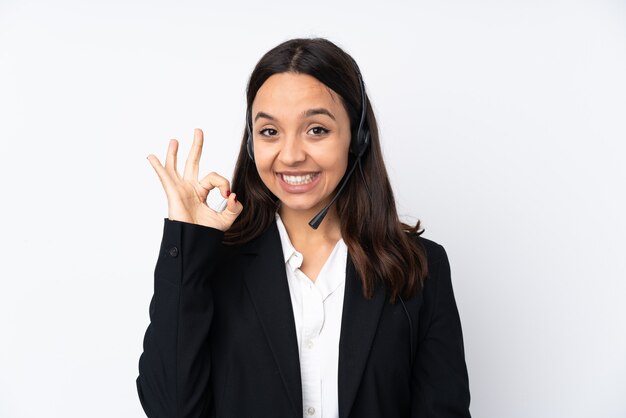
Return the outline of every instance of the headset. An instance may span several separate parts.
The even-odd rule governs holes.
[[[351,58],[359,83],[361,95],[361,116],[356,134],[351,138],[350,151],[355,157],[352,165],[345,175],[341,184],[337,192],[333,198],[309,223],[312,229],[317,229],[331,206],[335,202],[347,183],[357,165],[360,167],[360,160],[370,146],[370,140],[371,136],[369,127],[367,123],[367,109],[368,101],[362,76],[358,66],[355,60]],[[253,136],[252,127],[251,109],[249,106],[246,112],[246,128],[247,132],[246,145],[247,151],[250,159],[254,162]],[[413,326],[411,318],[403,298],[399,296],[401,304],[408,320],[409,328],[409,347],[411,355],[412,360],[415,348],[413,338]]]
[[[310,227],[316,230],[322,221],[330,208],[343,190],[354,170],[359,163],[361,158],[369,147],[371,134],[367,122],[367,98],[364,84],[360,70],[353,58],[352,60],[359,82],[361,94],[361,116],[356,134],[352,136],[350,147],[350,152],[355,156],[353,164],[347,172],[336,194],[326,207],[324,207],[309,223]],[[249,106],[246,113],[246,126],[247,132],[246,145],[248,154],[251,160],[254,161],[253,139],[252,128],[251,108]]]

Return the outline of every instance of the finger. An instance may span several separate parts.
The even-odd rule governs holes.
[[[225,217],[228,221],[228,222],[232,224],[242,211],[243,207],[242,203],[237,200],[235,193],[231,193],[227,201],[227,205],[225,209],[220,214]]]
[[[147,158],[153,168],[157,174],[166,192],[172,189],[173,185],[169,174],[165,168],[161,164],[158,158],[154,154],[150,154]]]
[[[194,140],[188,157],[185,165],[183,177],[186,180],[193,180],[198,179],[199,163],[201,156],[203,144],[203,134],[202,130],[198,128],[194,130]]]
[[[172,180],[180,178],[177,171],[177,153],[179,144],[176,139],[172,139],[169,143],[166,159],[165,168],[170,175]]]
[[[218,187],[222,196],[225,198],[228,198],[230,191],[230,185],[229,181],[225,178],[214,172],[211,172],[199,181],[200,186],[209,191],[216,187]]]

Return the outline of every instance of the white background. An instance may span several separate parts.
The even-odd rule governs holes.
[[[343,47],[358,61],[380,124],[384,151],[401,214],[423,220],[427,237],[440,242],[449,251],[457,300],[463,323],[474,418],[626,418],[626,198],[626,170],[626,1],[572,0],[365,2],[234,2],[24,1],[0,0],[0,212],[0,338],[0,417],[142,417],[134,385],[152,290],[152,276],[166,212],[166,198],[146,156],[153,152],[163,159],[169,138],[179,138],[184,162],[196,126],[204,129],[206,140],[201,172],[216,171],[230,177],[244,126],[246,80],[260,55],[290,37],[325,36]]]

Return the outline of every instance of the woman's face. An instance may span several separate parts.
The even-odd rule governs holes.
[[[258,91],[252,106],[252,119],[255,163],[262,181],[281,202],[281,211],[291,210],[312,212],[312,216],[328,203],[346,170],[351,136],[349,118],[340,98],[336,93],[312,76],[288,72],[275,74],[268,78]]]

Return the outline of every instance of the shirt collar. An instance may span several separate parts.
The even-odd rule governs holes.
[[[324,268],[328,274],[324,274],[316,280],[315,284],[320,290],[324,299],[334,292],[341,284],[345,282],[345,271],[348,251],[344,240],[340,239],[331,253]],[[285,227],[277,211],[276,214],[276,221],[281,241],[284,261],[289,268],[293,271],[300,268],[303,260],[302,254],[297,251],[291,242]],[[332,272],[327,271],[331,268]]]
[[[275,215],[283,252],[284,262],[290,266],[293,271],[298,268],[302,265],[303,258],[302,254],[298,252],[292,244],[289,237],[283,222],[281,218],[277,211]]]

